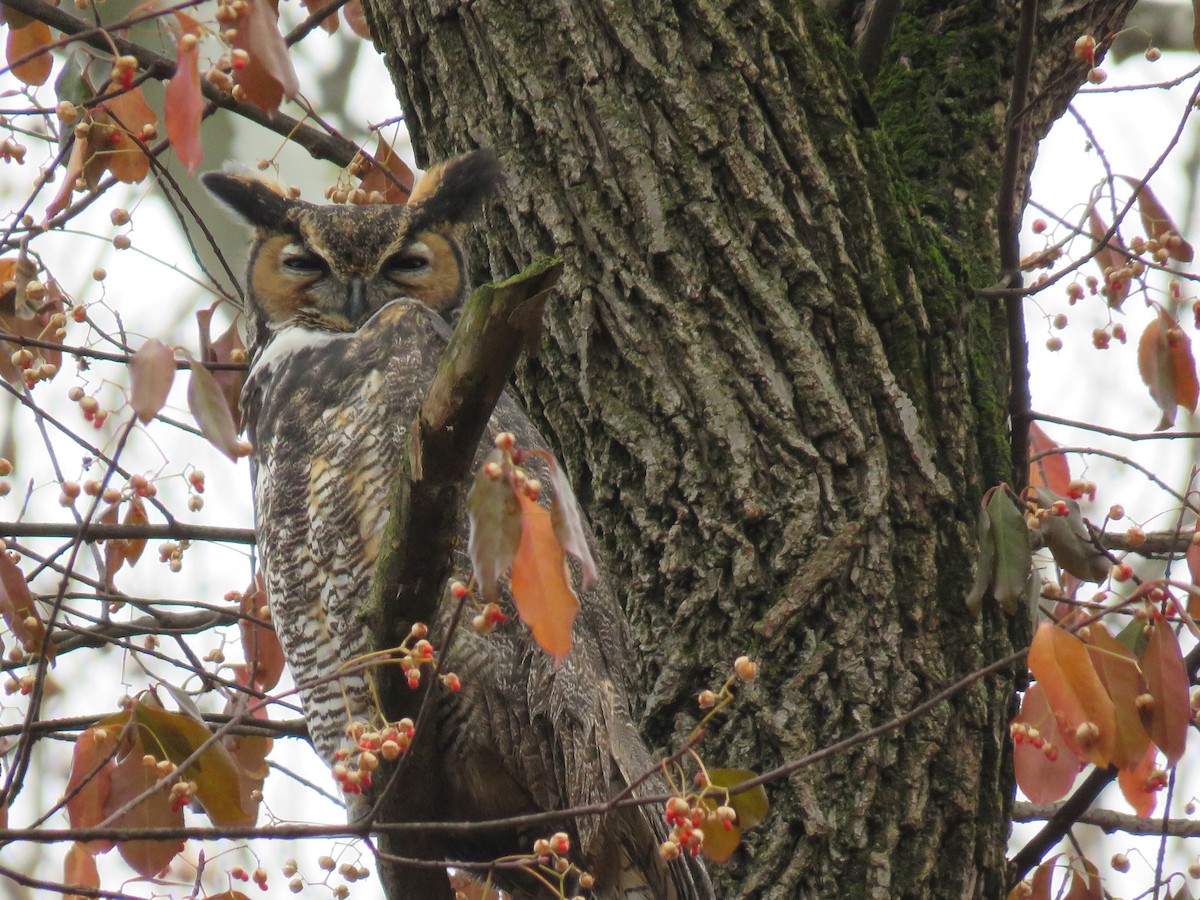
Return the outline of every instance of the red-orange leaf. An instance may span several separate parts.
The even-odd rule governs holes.
[[[1175,765],[1185,750],[1190,714],[1188,678],[1177,638],[1170,626],[1162,617],[1155,616],[1153,622],[1149,624],[1150,634],[1141,663],[1148,690],[1154,701],[1148,729],[1151,738],[1166,757],[1169,765]]]
[[[268,691],[275,687],[282,673],[286,661],[275,629],[241,618],[239,625],[241,631],[244,656],[246,660],[250,677],[259,690]],[[258,618],[269,614],[262,576],[258,575],[243,595],[241,606],[242,614]]]
[[[139,527],[147,525],[149,521],[144,502],[139,497],[135,496],[130,499],[123,524],[130,526]],[[140,559],[146,545],[146,538],[125,538],[123,556],[132,568]]]
[[[291,99],[298,95],[298,80],[290,59],[287,46],[279,30],[276,5],[269,0],[246,0],[246,11],[239,17],[232,42],[235,48],[246,51],[247,55],[244,66],[233,68],[234,81],[245,91],[245,99],[268,112],[277,110],[284,97]]]
[[[1016,781],[1021,790],[1032,802],[1041,804],[1055,802],[1065,796],[1075,782],[1081,763],[1080,759],[1065,743],[1059,731],[1056,720],[1047,703],[1043,689],[1039,683],[1033,683],[1027,690],[1014,723],[1036,730],[1037,738],[1027,733],[1022,739],[1014,741],[1014,762]]]
[[[1082,631],[1081,636],[1087,642],[1094,666],[1114,705],[1117,729],[1117,738],[1111,763],[1121,769],[1134,768],[1143,757],[1150,739],[1143,725],[1137,705],[1137,697],[1145,693],[1146,689],[1135,655],[1123,644],[1114,637],[1102,623],[1096,622]]]
[[[1150,778],[1156,769],[1156,748],[1150,744],[1141,760],[1131,769],[1123,769],[1118,772],[1118,784],[1125,798],[1138,816],[1147,817],[1153,813],[1157,799],[1156,785],[1151,783]]]
[[[1043,453],[1047,453],[1030,465],[1029,484],[1035,487],[1044,487],[1061,496],[1067,496],[1071,479],[1069,465],[1065,454],[1049,452],[1059,447],[1035,421],[1029,424],[1029,451],[1031,457]]]
[[[175,376],[175,353],[169,346],[156,339],[150,339],[130,358],[131,398],[131,407],[142,423],[149,423],[164,406]]]
[[[1200,586],[1200,522],[1198,525],[1186,552],[1186,560],[1191,580],[1193,585]],[[1189,593],[1187,609],[1189,613],[1194,618],[1200,616],[1200,595]]]
[[[6,59],[14,76],[27,85],[40,86],[47,81],[52,69],[52,56],[47,48],[53,41],[50,29],[46,24],[4,4],[2,10],[9,32],[6,45]],[[22,62],[18,61],[31,54],[35,54]]]
[[[1182,262],[1191,262],[1193,258],[1193,248],[1180,234],[1172,218],[1153,193],[1148,185],[1142,185],[1137,194],[1137,201],[1140,215],[1147,238],[1155,240],[1167,251],[1172,258]],[[1138,188],[1139,181],[1122,175],[1133,188]]]
[[[74,192],[74,187],[84,172],[85,162],[89,154],[87,141],[75,139],[64,172],[61,177],[59,188],[47,206],[42,222],[43,226],[55,215],[68,207]]]
[[[31,653],[40,651],[45,633],[45,627],[23,574],[16,564],[4,553],[0,553],[0,615],[26,651]],[[48,654],[53,657],[53,644],[48,647]]]
[[[372,38],[360,0],[351,0],[343,8],[343,14],[347,23],[355,34],[366,40],[372,40]]]
[[[1149,324],[1139,341],[1138,350],[1139,371],[1155,402],[1164,414],[1156,429],[1161,430],[1174,425],[1177,406],[1181,405],[1195,413],[1200,390],[1190,341],[1172,316],[1160,309],[1158,317]]]
[[[93,159],[103,165],[117,179],[129,184],[141,182],[149,172],[150,162],[139,142],[147,126],[155,126],[158,118],[145,100],[142,89],[138,87],[114,97],[99,106],[94,118],[101,126],[102,140],[94,140],[95,135],[89,137],[89,146],[93,152]]]
[[[188,390],[188,404],[203,436],[219,450],[234,461],[238,458],[237,445],[237,428],[223,392],[211,373],[197,361],[193,359],[190,363],[191,373]]]
[[[64,863],[64,871],[63,882],[67,885],[78,885],[83,887],[95,889],[101,887],[97,865],[94,856],[77,841],[68,849]],[[81,895],[68,893],[63,900],[70,900]]]
[[[65,804],[72,829],[95,827],[105,818],[103,810],[111,790],[114,751],[116,742],[115,729],[91,728],[80,733],[76,739],[66,794],[70,797]],[[89,853],[107,852],[113,845],[112,840],[93,840],[84,845]]]
[[[361,187],[368,195],[373,192],[381,193],[385,202],[392,204],[402,204],[406,202],[412,189],[415,178],[414,173],[401,158],[384,140],[381,134],[376,133],[377,145],[373,161],[363,158],[365,168],[361,177]]]
[[[211,336],[211,320],[218,304],[214,304],[208,308],[196,313],[199,334],[200,358],[203,362],[226,364],[245,361],[245,346],[238,331],[236,319],[214,342]],[[246,376],[246,371],[223,369],[210,372],[224,396],[236,429],[239,433],[241,429],[240,395]]]
[[[1026,896],[1031,900],[1049,900],[1052,896],[1052,883],[1057,861],[1063,854],[1056,854],[1055,856],[1043,861],[1035,871],[1032,881],[1032,892]],[[1015,895],[1021,896],[1018,891],[1014,890]]]
[[[28,257],[0,259],[0,328],[20,336],[59,344],[61,340],[49,324],[54,315],[63,310],[63,296],[55,280],[44,272],[41,279],[47,289],[46,296],[34,302],[29,295],[27,285],[38,277],[38,268]],[[24,372],[11,363],[11,349],[0,354],[0,376],[14,385],[21,385],[24,381]],[[45,362],[61,367],[61,353],[58,349],[31,348],[35,365]],[[12,282],[12,288],[4,291],[3,285]]]
[[[315,15],[336,6],[336,4],[325,0],[300,0],[309,16]],[[326,13],[324,18],[320,21],[320,27],[330,34],[335,33],[338,27],[338,17],[336,8]]]
[[[565,563],[565,552],[555,536],[549,512],[519,492],[522,517],[522,532],[520,545],[512,565],[511,588],[518,613],[542,648],[561,661],[571,649],[573,624],[579,608],[578,599],[571,588]]]
[[[1109,228],[1093,207],[1089,214],[1090,233],[1093,239],[1093,248],[1096,260],[1104,276],[1106,298],[1110,307],[1119,308],[1128,295],[1130,283],[1128,278],[1115,277],[1115,273],[1125,268],[1127,263],[1127,258],[1116,235],[1104,241]]]
[[[1070,888],[1063,900],[1103,900],[1104,896],[1098,871],[1095,865],[1089,860],[1085,858],[1077,858],[1072,861]]]
[[[1092,664],[1087,649],[1079,638],[1056,625],[1044,622],[1035,633],[1028,657],[1028,667],[1044,690],[1048,704],[1059,721],[1064,741],[1081,757],[1099,766],[1106,766],[1111,762],[1116,740],[1115,712],[1113,704]]]
[[[167,83],[164,107],[167,136],[176,155],[190,173],[194,173],[202,159],[203,153],[200,130],[205,104],[202,94],[199,67],[199,47],[197,41],[200,31],[198,23],[184,14],[176,12],[182,30],[177,47],[175,73]]]
[[[122,759],[118,761],[112,772],[112,788],[104,808],[106,818],[160,780],[157,769],[143,764],[144,749],[139,741],[135,741],[132,750]],[[130,829],[182,827],[184,823],[183,809],[173,810],[167,788],[156,791],[127,812],[112,820],[112,827]],[[117,842],[117,847],[122,858],[136,871],[144,877],[154,877],[165,869],[180,850],[181,845],[178,839],[151,840],[142,839]]]

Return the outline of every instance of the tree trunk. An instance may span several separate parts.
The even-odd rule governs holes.
[[[739,653],[761,659],[762,677],[746,688],[700,748],[707,765],[769,769],[887,721],[1027,641],[1027,627],[988,603],[979,620],[967,612],[979,499],[990,484],[1014,480],[1005,422],[1010,368],[1002,304],[976,295],[1000,277],[994,219],[1017,23],[1015,5],[973,2],[905,4],[870,96],[845,40],[855,27],[788,0],[659,4],[535,0],[367,0],[373,30],[388,59],[413,138],[427,162],[479,145],[498,148],[509,183],[472,256],[479,274],[503,278],[541,255],[561,255],[567,267],[540,356],[525,368],[520,386],[530,412],[565,460],[605,549],[641,648],[631,661],[644,692],[643,729],[651,744],[672,748],[697,720],[696,693],[721,683]],[[1003,897],[1012,772],[1007,735],[1017,671],[988,678],[902,728],[771,785],[772,813],[716,876],[720,897]],[[1034,84],[1059,85],[1028,113],[1036,134],[1061,111],[1069,44],[1039,57]]]

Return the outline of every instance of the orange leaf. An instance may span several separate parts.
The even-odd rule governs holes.
[[[1071,479],[1069,466],[1065,453],[1048,453],[1030,465],[1029,484],[1034,487],[1045,487],[1057,494],[1067,496]],[[1031,456],[1053,450],[1059,447],[1035,421],[1029,424],[1029,452]]]
[[[182,27],[177,49],[175,72],[167,84],[164,108],[167,136],[176,155],[190,173],[194,173],[202,159],[203,153],[200,130],[205,104],[202,94],[199,67],[198,22],[178,11],[176,15]]]
[[[1155,615],[1149,624],[1150,634],[1141,663],[1148,690],[1154,701],[1148,729],[1151,738],[1166,757],[1169,765],[1174,765],[1184,753],[1190,716],[1188,677],[1176,635],[1163,617]]]
[[[67,885],[78,885],[93,889],[101,887],[97,865],[94,856],[80,842],[75,842],[70,847],[65,857],[63,882]],[[68,893],[63,900],[71,900],[81,895]]]
[[[232,42],[235,49],[245,50],[248,55],[244,67],[233,69],[234,81],[245,91],[245,99],[268,112],[277,110],[284,97],[291,99],[297,95],[299,87],[297,77],[289,57],[287,46],[279,30],[277,9],[271,0],[246,0],[247,9],[239,18]]]
[[[1109,228],[1093,207],[1089,212],[1090,233],[1093,239],[1093,248],[1096,260],[1104,276],[1105,287],[1104,294],[1110,307],[1119,308],[1128,295],[1130,283],[1128,278],[1118,278],[1113,274],[1125,268],[1128,260],[1116,235],[1104,241]]]
[[[1154,811],[1157,799],[1157,791],[1150,781],[1150,777],[1156,769],[1156,748],[1151,744],[1137,765],[1130,769],[1121,769],[1118,773],[1118,784],[1125,798],[1138,816],[1147,817]]]
[[[1113,702],[1117,729],[1117,738],[1111,763],[1121,769],[1135,767],[1143,757],[1150,739],[1144,727],[1137,705],[1137,697],[1147,691],[1135,654],[1114,637],[1102,623],[1096,622],[1082,631],[1081,636],[1088,644],[1093,664]]]
[[[106,818],[157,782],[159,778],[156,768],[143,765],[144,750],[140,741],[135,740],[129,753],[116,764],[112,772],[112,787],[104,809]],[[134,829],[172,827],[182,827],[184,823],[183,809],[173,810],[167,789],[160,789],[111,822],[113,827]],[[178,839],[118,841],[117,848],[124,861],[141,875],[148,878],[156,876],[169,865],[182,847]]]
[[[360,0],[350,0],[343,8],[343,14],[347,23],[355,34],[366,40],[373,40],[366,19]]]
[[[549,512],[523,494],[518,493],[522,516],[522,533],[519,547],[512,565],[511,588],[518,613],[542,648],[561,661],[571,649],[573,623],[579,607],[578,600],[570,586],[565,561],[565,553],[554,534]]]
[[[197,361],[190,360],[191,376],[188,389],[188,404],[203,436],[215,447],[232,460],[237,460],[237,429],[226,398],[212,374]]]
[[[53,316],[63,310],[63,296],[55,280],[47,275],[43,279],[47,294],[38,300],[31,299],[28,292],[28,284],[39,276],[37,267],[29,258],[0,259],[0,328],[24,337],[59,344],[61,340],[49,323]],[[14,385],[24,384],[24,373],[12,364],[11,348],[0,354],[0,376]],[[61,368],[61,351],[42,348],[31,348],[34,367],[46,362]]]
[[[1052,893],[1051,888],[1057,860],[1061,857],[1062,853],[1056,855],[1042,862],[1035,871],[1032,881],[1032,891],[1028,896],[1029,900],[1050,900]]]
[[[301,0],[302,4],[309,15],[314,15],[327,9],[336,4],[320,0]],[[338,18],[336,9],[326,15],[320,22],[320,27],[330,34],[335,33],[338,27]]]
[[[284,654],[275,629],[240,618],[239,622],[242,638],[243,650],[252,682],[262,691],[269,691],[277,684],[285,664]],[[267,600],[261,574],[255,580],[243,595],[241,605],[241,614],[257,617],[261,616],[267,605]]]
[[[74,187],[84,172],[85,161],[88,155],[88,142],[72,138],[74,142],[58,189],[46,209],[42,224],[46,224],[55,215],[68,207],[74,192]]]
[[[1063,900],[1103,900],[1104,896],[1098,871],[1095,865],[1089,860],[1085,858],[1078,858],[1073,860],[1070,868],[1071,874],[1070,888]]]
[[[174,379],[176,369],[174,351],[167,345],[156,339],[150,339],[130,358],[131,406],[136,415],[144,424],[150,422],[164,406]]]
[[[245,346],[238,331],[236,319],[215,341],[211,338],[211,320],[218,304],[214,304],[208,308],[196,313],[199,335],[200,357],[203,362],[227,364],[237,362],[245,363]],[[240,395],[246,376],[245,370],[208,370],[221,389],[234,422],[235,430],[241,431]]]
[[[1014,741],[1014,762],[1016,781],[1023,793],[1034,803],[1052,803],[1064,797],[1073,785],[1079,772],[1081,760],[1065,743],[1059,731],[1056,720],[1047,703],[1042,685],[1035,682],[1026,691],[1018,714],[1014,722],[1036,730],[1042,746],[1038,746],[1035,740],[1023,739]]]
[[[1059,722],[1064,741],[1079,756],[1099,766],[1108,766],[1115,748],[1116,734],[1115,712],[1113,704],[1093,666],[1086,647],[1079,638],[1056,625],[1044,622],[1035,633],[1028,657],[1028,667],[1043,688],[1049,705]]]
[[[53,42],[50,28],[42,22],[7,6],[2,6],[3,14],[9,30],[6,48],[6,59],[10,66],[12,74],[26,85],[37,86],[45,84],[52,70],[53,59],[47,47]],[[16,62],[27,55],[31,57],[22,62]]]
[[[383,139],[382,134],[376,133],[377,145],[373,160],[362,157],[362,165],[361,188],[368,194],[377,191],[383,195],[384,202],[394,204],[402,204],[406,202],[412,189],[415,178],[414,173]]]
[[[139,497],[135,496],[130,499],[123,524],[131,526],[146,526],[149,522],[144,503]],[[124,558],[131,567],[136,565],[145,549],[146,543],[146,538],[126,538],[124,542]]]
[[[68,784],[66,807],[70,824],[73,829],[95,827],[105,818],[103,810],[110,793],[116,737],[112,730],[107,728],[88,728],[76,738]],[[89,853],[107,852],[113,845],[112,840],[93,840],[84,845]]]
[[[1200,536],[1194,534],[1186,552],[1186,560],[1191,579],[1193,585],[1200,586]],[[1189,593],[1187,612],[1195,618],[1200,615],[1200,596],[1193,593]],[[1195,530],[1200,533],[1200,522]]]
[[[92,160],[100,163],[120,181],[131,184],[141,182],[149,172],[150,161],[139,142],[146,126],[154,126],[158,118],[145,100],[141,88],[137,87],[103,102],[93,114],[94,121],[100,125],[89,135],[88,144],[93,153]]]
[[[1189,340],[1173,317],[1160,309],[1158,317],[1149,324],[1139,341],[1138,350],[1139,371],[1155,402],[1164,414],[1156,430],[1162,430],[1174,424],[1177,406],[1181,405],[1194,413],[1200,396],[1200,384],[1197,380],[1195,363]]]
[[[1140,215],[1147,238],[1158,241],[1168,252],[1172,258],[1182,262],[1191,262],[1194,256],[1192,247],[1180,234],[1173,220],[1147,185],[1140,186],[1138,180],[1122,176],[1134,188],[1138,190],[1136,197]]]
[[[23,573],[6,553],[0,553],[0,615],[27,652],[33,653],[40,652],[45,633],[45,628]],[[49,644],[47,653],[53,657],[53,644]]]

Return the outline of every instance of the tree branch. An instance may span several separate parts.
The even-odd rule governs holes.
[[[440,363],[436,376],[411,430],[407,467],[401,470],[393,486],[390,519],[377,566],[374,590],[372,633],[377,647],[398,646],[412,621],[430,621],[444,589],[451,553],[458,534],[457,524],[467,478],[484,430],[524,347],[536,346],[545,298],[562,273],[562,263],[553,259],[534,264],[504,283],[482,286],[473,293]]]
[[[93,522],[79,524],[61,523],[17,523],[0,523],[0,537],[24,538],[33,537],[72,539],[78,538],[87,541],[101,541],[111,539],[151,539],[205,541],[245,544],[255,544],[254,529],[217,526],[203,526],[177,522],[161,525],[102,524]]]
[[[343,167],[349,164],[358,152],[358,147],[342,137],[323,133],[280,112],[268,113],[249,103],[240,103],[202,78],[200,87],[206,100],[216,106],[233,112],[305,148],[314,157],[328,160]],[[117,35],[99,31],[90,24],[40,0],[5,0],[6,6],[23,13],[105,52],[115,46],[120,53],[134,57],[141,69],[162,80],[170,78],[176,69],[174,61]]]
[[[1075,823],[1095,826],[1110,834],[1118,831],[1133,835],[1145,835],[1183,837],[1200,837],[1200,821],[1184,818],[1175,818],[1164,821],[1161,817],[1145,817],[1104,809],[1091,809],[1078,814],[1074,819]],[[1013,821],[1048,821],[1060,813],[1065,803],[1035,804],[1025,801],[1017,801],[1013,807]]]

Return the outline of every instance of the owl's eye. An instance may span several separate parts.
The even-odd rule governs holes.
[[[282,259],[282,266],[287,270],[301,274],[313,274],[322,273],[327,270],[327,265],[322,259],[314,254],[306,252],[286,254]]]
[[[409,275],[427,270],[430,266],[430,260],[428,254],[414,248],[410,248],[395,254],[387,259],[384,267],[387,274]]]

